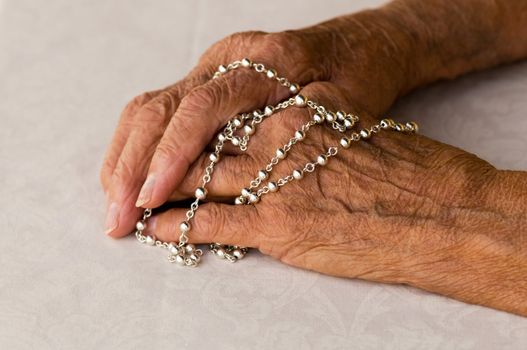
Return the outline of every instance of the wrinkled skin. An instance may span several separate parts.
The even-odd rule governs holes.
[[[487,186],[495,175],[495,169],[487,163],[463,151],[418,135],[403,134],[393,131],[382,131],[370,140],[354,144],[347,150],[343,149],[322,168],[281,188],[279,192],[266,195],[257,205],[245,206],[206,204],[198,211],[191,237],[194,242],[208,242],[215,239],[225,243],[248,245],[287,263],[335,275],[348,276],[353,275],[388,281],[384,269],[396,269],[402,264],[401,260],[410,257],[419,250],[425,253],[425,241],[434,241],[434,235],[447,236],[450,232],[441,225],[454,228],[451,218],[455,206],[476,207],[481,199],[476,189]],[[277,114],[263,123],[253,138],[246,154],[238,156],[227,165],[220,163],[209,187],[209,195],[232,198],[255,177],[257,172],[273,155],[278,145],[285,144],[296,129],[309,119],[310,114],[307,109],[294,108]],[[311,129],[306,140],[294,146],[289,156],[273,170],[273,178],[284,176],[338,143],[340,134],[325,126]],[[179,237],[178,225],[184,218],[185,209],[174,209],[158,216],[148,231],[165,240],[174,241]],[[318,100],[327,100],[322,96],[333,96],[326,105],[352,106],[333,84],[315,82],[304,89],[312,95],[321,96]],[[191,169],[179,189],[183,196],[191,197],[203,173],[203,166],[199,165]],[[375,120],[363,118],[362,125],[371,125]],[[436,243],[446,243],[439,236]]]
[[[274,154],[311,115],[308,109],[295,107],[275,114],[259,126],[245,154],[230,146],[216,168],[209,187],[208,203],[202,205],[192,223],[191,243],[220,242],[254,247],[288,264],[336,276],[355,277],[390,283],[405,283],[460,299],[523,314],[527,312],[527,285],[511,282],[526,272],[525,260],[512,262],[504,257],[524,243],[526,182],[524,173],[505,173],[469,153],[419,135],[383,131],[370,140],[354,143],[348,151],[343,149],[322,168],[264,197],[258,205],[234,206],[229,204]],[[210,81],[218,65],[247,57],[277,69],[278,73],[303,86],[302,94],[333,110],[343,110],[361,115],[361,125],[368,126],[376,122],[398,96],[424,83],[522,57],[524,47],[504,46],[502,58],[484,54],[436,70],[445,57],[441,55],[418,58],[420,41],[410,50],[400,31],[388,37],[387,30],[396,24],[391,15],[411,10],[412,1],[400,1],[384,9],[340,18],[303,30],[269,34],[258,32],[239,33],[220,41],[206,52],[195,69],[183,80],[167,88],[137,96],[124,110],[101,172],[101,180],[109,199],[109,213],[106,224],[107,234],[119,238],[130,232],[144,207],[158,207],[167,201],[191,198],[208,160],[207,146],[226,122],[237,113],[276,103],[288,96],[287,89],[255,72],[241,69]],[[289,156],[274,169],[272,179],[283,176],[313,160],[328,147],[337,145],[341,134],[324,125],[310,130],[305,141],[294,146]],[[185,209],[172,209],[151,218],[147,231],[166,241],[177,241],[179,224],[184,218]],[[473,51],[479,44],[460,40],[442,49],[445,54],[468,47]],[[517,204],[511,210],[510,199]]]

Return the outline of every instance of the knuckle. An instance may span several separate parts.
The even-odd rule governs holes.
[[[225,227],[225,222],[226,218],[224,213],[218,204],[209,203],[206,208],[206,215],[203,215],[201,220],[196,220],[197,229],[201,232],[210,234],[212,238],[217,237],[220,233],[221,228]]]
[[[303,62],[308,58],[312,56],[303,37],[290,31],[283,32],[266,34],[260,49],[261,53],[267,53],[268,56],[279,57],[285,63],[289,63],[293,66],[299,62]]]
[[[207,116],[219,121],[220,117],[217,110],[224,110],[228,107],[227,103],[229,103],[230,97],[234,95],[234,92],[237,87],[238,83],[232,79],[217,79],[208,82],[201,86],[197,87],[190,91],[188,95],[184,97],[178,111],[178,117],[187,118],[195,117],[196,115]]]
[[[128,160],[122,160],[116,170],[115,170],[113,175],[117,181],[126,185],[133,177],[134,173],[134,168],[130,163]]]
[[[326,56],[331,56],[326,54],[325,50],[320,50],[319,41],[315,40],[309,35],[303,35],[294,31],[284,31],[282,32],[266,34],[255,55],[264,60],[272,62],[278,69],[287,71],[289,76],[294,77],[301,82],[317,80],[327,80],[330,76],[330,65]],[[276,57],[280,58],[277,63]]]
[[[206,84],[198,87],[197,87],[190,91],[188,95],[183,99],[181,107],[186,110],[193,112],[208,106],[215,106],[220,99],[221,91],[220,87],[216,81],[211,81]]]
[[[145,112],[140,114],[140,123],[149,122],[161,122],[165,121],[173,115],[177,106],[176,102],[173,95],[165,91],[158,96],[154,99],[143,105],[141,109]]]
[[[281,32],[277,33],[271,33],[265,36],[264,42],[266,47],[273,49],[279,50],[279,52],[284,53],[287,48],[291,48],[297,41],[298,37],[290,32]]]
[[[173,161],[177,159],[181,159],[188,167],[192,162],[188,155],[189,149],[184,147],[180,140],[175,133],[166,133],[163,138],[162,142],[159,143],[155,149],[155,153],[154,157],[153,162],[156,162],[160,160],[165,161]]]
[[[156,159],[172,159],[178,154],[179,146],[176,142],[176,141],[172,139],[172,140],[163,142],[158,145],[155,152]]]
[[[135,97],[125,106],[123,113],[126,114],[135,114],[139,108],[153,99],[155,95],[155,92],[145,92]]]
[[[256,43],[254,42],[258,43],[259,40],[267,35],[267,33],[262,31],[246,31],[242,32],[237,32],[229,35],[220,41],[222,48],[232,52],[236,54],[246,52]]]
[[[263,31],[249,30],[251,31],[245,31],[233,33],[227,36],[224,40],[225,40],[229,43],[236,45],[238,45],[247,41],[253,40],[253,39],[262,37],[269,34]]]
[[[136,182],[145,177],[150,163],[151,156],[153,152],[153,148],[147,152],[145,156],[138,157],[136,153],[130,152],[123,152],[123,153],[112,175],[116,181],[127,186],[132,185]]]
[[[216,65],[223,63],[230,58],[237,58],[240,56],[245,54],[250,51],[249,49],[254,46],[259,39],[267,34],[267,33],[260,31],[245,31],[243,32],[238,32],[228,35],[211,46],[203,55],[200,60],[200,64],[212,65]]]

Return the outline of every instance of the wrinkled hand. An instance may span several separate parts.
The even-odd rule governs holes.
[[[466,232],[475,216],[468,215],[470,209],[481,205],[483,192],[495,175],[494,168],[475,156],[453,147],[429,139],[423,136],[383,130],[368,141],[355,142],[349,149],[343,149],[323,167],[281,188],[278,193],[266,194],[257,205],[238,206],[210,202],[202,205],[196,214],[189,240],[196,243],[217,242],[254,247],[288,264],[338,276],[357,277],[388,282],[401,282],[412,263],[421,262],[431,253],[462,242],[454,242],[455,230]],[[275,153],[310,117],[309,109],[295,107],[278,113],[263,122],[251,140],[247,153],[219,161],[209,186],[209,196],[234,197],[254,178]],[[341,134],[325,126],[312,128],[304,141],[296,144],[286,159],[273,170],[272,180],[289,174],[309,161],[313,161],[329,147],[338,145]],[[356,104],[343,90],[330,83],[313,83],[304,88],[303,94],[333,110],[342,109],[353,112]],[[150,219],[148,231],[165,241],[177,241],[179,236],[178,224],[184,220],[186,209],[171,209]],[[193,166],[178,190],[190,197],[203,174],[203,166]],[[376,121],[360,110],[361,126],[370,126]]]
[[[475,156],[419,135],[405,135],[384,131],[367,142],[361,141],[342,151],[323,168],[281,188],[278,194],[268,194],[255,206],[234,206],[220,203],[227,199],[232,200],[274,153],[309,116],[308,109],[293,108],[276,114],[261,124],[246,153],[230,148],[216,168],[207,197],[211,202],[202,204],[193,223],[190,242],[218,242],[255,247],[289,264],[333,275],[408,284],[462,300],[527,315],[525,242],[527,181],[525,172],[498,171]],[[525,3],[514,1],[493,2],[469,1],[453,3],[441,1],[398,0],[378,9],[340,17],[309,28],[278,33],[247,32],[231,36],[219,42],[206,52],[195,69],[183,80],[167,88],[139,95],[125,108],[101,172],[101,180],[108,197],[106,232],[113,237],[122,237],[130,232],[143,207],[156,207],[169,200],[190,198],[201,178],[208,156],[207,146],[222,126],[235,114],[278,102],[287,96],[287,91],[273,80],[249,70],[237,70],[209,81],[217,66],[247,57],[276,69],[280,75],[304,86],[302,94],[332,109],[356,112],[367,127],[382,115],[397,97],[421,85],[524,58],[527,52],[523,38]],[[338,142],[339,137],[333,129],[318,127],[272,172],[277,176],[286,174]],[[148,231],[167,241],[178,240],[178,227],[184,216],[183,209],[173,209],[149,219]]]
[[[114,237],[120,237],[129,233],[141,212],[140,207],[157,207],[170,199],[182,199],[178,189],[189,167],[202,165],[207,156],[203,151],[219,129],[236,113],[256,109],[268,104],[275,104],[289,95],[288,91],[274,81],[250,70],[236,70],[217,79],[209,80],[218,66],[246,57],[274,68],[291,81],[303,85],[318,81],[331,81],[349,90],[358,101],[372,113],[379,113],[386,109],[398,93],[390,74],[382,75],[385,59],[376,53],[378,46],[363,29],[358,32],[353,42],[335,36],[326,24],[300,31],[275,33],[249,32],[232,35],[216,44],[206,52],[195,69],[183,80],[164,89],[145,93],[133,99],[124,110],[104,162],[101,173],[101,181],[108,198],[108,212],[106,222],[106,232]],[[351,47],[354,55],[349,55]]]

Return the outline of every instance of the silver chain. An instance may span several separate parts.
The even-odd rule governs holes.
[[[389,129],[401,132],[418,132],[418,125],[414,122],[409,122],[405,124],[397,123],[390,119],[384,119],[369,128],[363,128],[357,132],[351,130],[359,120],[358,116],[340,111],[333,112],[300,94],[300,85],[289,82],[286,78],[278,76],[276,70],[266,68],[262,63],[253,63],[250,59],[245,58],[226,65],[220,65],[212,78],[215,79],[233,70],[240,68],[252,69],[257,72],[265,75],[270,79],[276,80],[279,84],[287,88],[293,96],[275,105],[266,106],[263,111],[257,110],[250,113],[242,113],[232,118],[218,135],[214,150],[209,157],[209,163],[205,169],[200,186],[195,190],[195,198],[186,214],[186,220],[179,225],[180,233],[179,242],[166,242],[158,240],[155,236],[142,234],[147,224],[147,220],[152,214],[152,208],[145,209],[141,220],[136,223],[135,235],[139,242],[149,245],[167,249],[169,253],[168,260],[186,266],[197,266],[201,259],[203,251],[188,241],[188,234],[191,229],[191,223],[201,203],[207,196],[207,184],[211,181],[215,166],[221,159],[221,154],[226,141],[246,152],[251,136],[255,133],[258,124],[278,111],[292,107],[309,108],[315,112],[310,120],[301,126],[289,141],[277,150],[269,162],[241,192],[239,196],[235,198],[235,205],[253,205],[259,202],[262,196],[272,192],[277,192],[279,188],[293,181],[302,179],[306,174],[314,172],[317,167],[326,165],[329,159],[338,153],[338,146],[331,146],[312,161],[276,180],[263,184],[270,176],[275,166],[286,157],[295,144],[303,141],[312,127],[324,124],[345,135],[340,139],[340,146],[346,149],[350,147],[352,142],[369,139],[373,135],[384,129]],[[249,248],[218,243],[212,243],[208,246],[213,254],[232,262],[243,259]]]

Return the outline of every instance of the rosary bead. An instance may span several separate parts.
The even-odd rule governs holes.
[[[409,131],[414,132],[418,132],[419,128],[417,124],[418,123],[412,122],[407,122],[406,125],[406,127]]]
[[[247,58],[243,58],[241,61],[241,64],[242,66],[247,68],[252,66],[252,62],[251,60]]]
[[[299,131],[296,131],[294,135],[297,140],[299,140],[299,141],[304,139],[305,137],[305,133],[303,131],[297,130]]]
[[[289,89],[291,93],[295,94],[300,90],[300,86],[298,84],[294,83],[290,85]]]
[[[177,255],[176,256],[175,260],[178,264],[183,265],[185,264],[185,260],[184,256],[183,256],[179,254]]]
[[[190,254],[189,258],[194,262],[196,263],[200,261],[200,256],[196,254]]]
[[[154,236],[147,235],[149,236],[146,236],[146,244],[151,246],[155,245],[155,242],[156,240]]]
[[[233,136],[231,140],[231,143],[235,146],[239,146],[241,140],[240,139],[238,136]]]
[[[260,180],[264,180],[267,179],[268,175],[267,171],[265,170],[261,170],[259,171],[258,172],[258,177]]]
[[[169,252],[173,255],[177,255],[179,252],[179,247],[174,243],[169,243],[169,244],[167,248]]]
[[[241,191],[241,195],[245,198],[249,197],[251,195],[252,191],[248,188],[243,188]]]
[[[253,194],[252,192],[248,198],[250,203],[255,204],[259,202],[260,198],[257,194],[253,192]]]
[[[215,252],[218,257],[223,258],[225,257],[225,252],[224,248],[220,247],[218,247]]]
[[[371,134],[370,130],[366,129],[361,129],[359,133],[360,133],[360,137],[364,139],[366,139],[370,138]]]
[[[327,156],[325,155],[319,155],[317,158],[317,163],[322,166],[326,165],[327,163]]]
[[[294,170],[292,173],[293,178],[297,180],[299,180],[303,178],[303,172],[299,170]]]
[[[349,119],[345,119],[344,121],[344,125],[346,128],[347,129],[351,129],[353,127],[354,123],[353,121]]]
[[[136,223],[136,228],[138,231],[142,231],[145,230],[147,225],[146,225],[145,221],[141,220]]]
[[[265,116],[271,116],[274,112],[274,107],[270,105],[264,108],[264,112]]]
[[[223,65],[221,65],[218,67],[218,71],[223,74],[227,72],[227,68]]]
[[[404,125],[400,123],[396,123],[395,126],[396,130],[400,132],[405,131],[405,127]]]
[[[346,117],[345,113],[341,111],[337,111],[336,114],[337,120],[340,121],[344,121],[345,117]]]
[[[329,121],[327,122],[332,123],[336,121],[336,117],[335,113],[334,113],[330,111],[329,110],[326,114],[326,121]]]
[[[198,187],[195,192],[195,197],[200,200],[204,200],[205,199],[207,194],[207,190],[206,189],[202,187]]]
[[[379,124],[382,129],[388,129],[392,126],[391,125],[387,119],[382,119]]]
[[[194,244],[190,243],[185,245],[185,251],[188,253],[192,253],[194,252],[196,248]]]
[[[276,151],[276,157],[280,159],[284,159],[286,157],[286,153],[282,148],[278,148]]]
[[[345,137],[344,137],[340,139],[340,145],[344,148],[349,148],[351,146],[351,142],[349,138]]]
[[[218,135],[218,139],[221,143],[222,142],[226,140],[226,137],[224,133],[219,133]]]
[[[315,113],[313,116],[313,120],[318,124],[323,123],[325,119],[323,115],[319,113]]]
[[[235,200],[234,204],[237,205],[242,205],[246,203],[245,198],[243,197],[236,197]]]
[[[243,128],[244,131],[246,135],[250,135],[254,134],[255,130],[254,126],[250,125],[251,124],[246,124]]]
[[[307,98],[304,96],[299,94],[297,95],[296,95],[294,99],[295,101],[295,105],[298,107],[305,107],[307,103]]]
[[[277,185],[275,182],[269,182],[267,186],[268,186],[270,192],[276,192],[278,190],[278,186]]]
[[[210,161],[214,162],[212,163],[216,163],[218,162],[220,158],[219,154],[213,153],[211,153],[209,157]]]
[[[268,69],[266,73],[266,76],[271,79],[275,78],[277,75],[277,74],[276,70],[272,69]]]
[[[232,119],[232,123],[235,127],[239,127],[242,123],[240,119],[236,117]]]
[[[238,259],[242,259],[243,258],[245,254],[239,249],[235,249],[232,251],[232,255]]]
[[[188,232],[189,231],[191,227],[189,222],[188,221],[185,221],[181,222],[181,223],[179,227],[181,232],[184,233]]]

